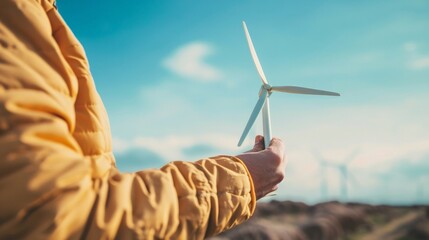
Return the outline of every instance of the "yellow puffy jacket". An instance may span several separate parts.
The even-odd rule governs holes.
[[[255,198],[252,180],[244,164],[237,158],[229,156],[220,156],[204,159],[194,163],[184,162],[173,162],[157,170],[146,170],[133,173],[120,173],[116,168],[111,146],[111,140],[108,120],[104,107],[95,87],[83,49],[52,4],[52,0],[0,0],[0,239],[200,239],[220,232],[242,222],[251,216],[255,207]]]

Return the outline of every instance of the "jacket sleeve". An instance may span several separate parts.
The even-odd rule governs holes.
[[[102,172],[98,164],[105,156],[101,155],[95,160],[83,153],[81,144],[72,136],[76,126],[75,105],[77,95],[80,91],[74,71],[63,55],[64,50],[53,36],[57,30],[49,19],[49,14],[56,14],[46,0],[33,1],[23,0],[0,0],[0,230],[0,239],[141,239],[199,239],[218,233],[244,221],[252,215],[255,207],[255,198],[252,180],[244,164],[237,158],[229,156],[219,156],[200,160],[194,163],[184,162],[172,162],[160,169],[140,171],[135,173],[120,173],[114,166]]]

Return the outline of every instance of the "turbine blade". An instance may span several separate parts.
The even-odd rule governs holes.
[[[264,73],[261,65],[258,58],[257,54],[255,50],[249,33],[245,22],[243,20],[243,26],[248,44],[250,52],[258,72],[262,81],[264,85],[268,84]]]
[[[279,92],[283,92],[297,94],[304,94],[319,95],[336,96],[340,96],[340,94],[339,93],[321,90],[307,88],[292,86],[274,86],[270,89],[273,91]]]
[[[354,150],[346,159],[345,157],[344,164],[348,165],[349,164],[356,159],[356,158],[360,152],[360,151],[356,149],[357,150]]]
[[[238,143],[238,147],[239,145],[240,147],[243,142],[254,123],[265,102],[267,98],[267,92],[264,88],[254,108],[248,121],[244,130]]]

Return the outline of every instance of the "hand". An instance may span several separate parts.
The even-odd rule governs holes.
[[[279,183],[284,179],[286,162],[284,155],[284,146],[282,140],[277,138],[273,138],[268,148],[264,150],[264,138],[258,134],[255,139],[255,144],[253,149],[237,156],[237,157],[241,159],[247,167],[253,180],[257,199],[259,199],[271,192],[277,190]]]

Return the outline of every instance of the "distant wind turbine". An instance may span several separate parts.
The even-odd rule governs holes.
[[[344,201],[348,201],[348,186],[349,182],[354,185],[357,185],[357,182],[353,174],[350,173],[349,168],[350,163],[354,160],[358,152],[355,151],[340,163],[335,163],[329,162],[324,158],[320,156],[318,159],[321,169],[322,175],[321,188],[321,192],[322,196],[326,195],[327,189],[326,175],[325,168],[329,167],[333,168],[337,170],[339,174],[339,181],[341,185],[340,191],[341,193],[341,197]]]

